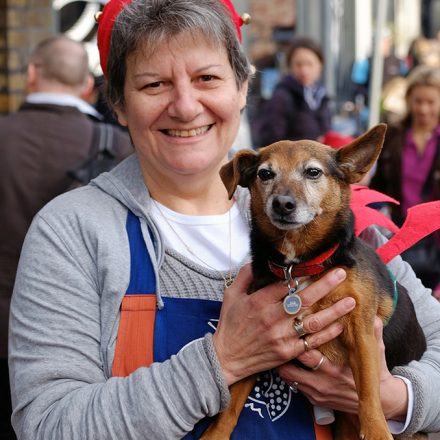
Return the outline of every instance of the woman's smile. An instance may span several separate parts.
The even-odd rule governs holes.
[[[199,136],[206,133],[214,124],[209,124],[211,125],[207,125],[200,127],[188,129],[169,129],[159,130],[163,133],[169,136],[174,137],[179,137],[186,138]]]

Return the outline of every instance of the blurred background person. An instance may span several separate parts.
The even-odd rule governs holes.
[[[331,124],[331,112],[329,106],[329,98],[325,87],[321,80],[324,62],[323,52],[319,44],[311,38],[299,37],[293,41],[288,50],[286,61],[288,72],[276,86],[271,97],[260,110],[258,118],[258,133],[255,137],[254,143],[257,147],[285,139],[293,140],[304,139],[321,139],[326,132],[330,130]]]
[[[423,35],[420,35],[413,39],[409,46],[407,54],[406,62],[410,71],[420,65],[427,65],[436,68],[440,68],[440,44],[439,33],[436,38],[427,38]]]
[[[371,181],[371,187],[389,195],[400,201],[400,205],[391,205],[391,216],[397,225],[401,225],[405,219],[408,208],[420,203],[440,199],[440,69],[424,66],[418,66],[412,71],[407,80],[406,98],[407,114],[399,123],[389,126],[387,131],[382,153],[378,160],[376,172]],[[434,233],[434,240],[430,236],[421,241],[403,254],[403,258],[410,262],[414,270],[425,286],[432,288],[436,296],[440,296],[440,234]]]
[[[83,45],[64,36],[53,36],[39,43],[31,55],[27,70],[27,97],[17,112],[0,118],[0,215],[3,221],[0,233],[0,389],[5,408],[1,411],[0,434],[1,439],[15,438],[10,423],[11,410],[7,361],[7,335],[9,308],[21,247],[28,228],[35,214],[51,199],[69,189],[73,182],[68,172],[87,161],[93,143],[106,141],[96,137],[102,125],[100,114],[82,98],[89,97],[94,84],[88,68],[88,57]],[[108,138],[117,145],[118,160],[131,153],[132,149],[128,134],[114,127],[107,129]]]
[[[385,27],[381,34],[382,35],[380,47],[383,60],[382,89],[392,80],[397,77],[404,77],[408,72],[408,68],[404,60],[398,57],[395,53],[393,39],[391,31]],[[351,74],[351,78],[354,86],[354,95],[362,96],[365,102],[368,106],[368,99],[372,68],[372,57],[370,57],[358,60],[354,62]]]
[[[381,34],[380,48],[383,59],[382,81],[381,85],[382,93],[381,120],[384,122],[393,122],[394,115],[401,116],[399,112],[402,102],[402,87],[405,87],[405,77],[409,71],[405,60],[396,55],[394,47],[394,40],[390,29],[384,28],[382,32],[374,34],[376,39],[378,34]],[[353,87],[353,91],[354,101],[360,110],[360,131],[362,132],[368,128],[369,107],[370,105],[369,99],[373,56],[354,61],[351,73],[351,79]]]

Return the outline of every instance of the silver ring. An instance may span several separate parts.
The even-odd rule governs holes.
[[[302,340],[304,344],[304,348],[305,352],[307,352],[311,350],[312,349],[307,340],[305,339],[307,338],[303,338]]]
[[[299,383],[295,381],[291,383],[288,383],[288,385],[291,391],[296,394],[297,392],[298,394],[298,387]]]
[[[304,329],[304,324],[302,320],[296,319],[295,319],[293,323],[293,327],[297,334],[299,338],[307,334],[305,330]]]
[[[311,369],[314,371],[318,370],[322,365],[325,359],[324,355],[321,355],[321,358],[317,364],[318,365],[316,365]]]

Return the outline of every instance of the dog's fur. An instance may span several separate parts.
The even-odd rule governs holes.
[[[312,307],[308,314],[328,307],[345,296],[355,297],[357,307],[342,319],[345,331],[336,339],[318,348],[332,362],[339,365],[348,362],[352,370],[359,397],[359,432],[342,416],[337,414],[337,439],[392,440],[381,406],[379,392],[380,375],[377,344],[374,334],[374,319],[377,314],[386,324],[384,331],[388,369],[421,357],[426,348],[423,332],[417,321],[412,303],[404,289],[400,285],[397,305],[393,307],[394,285],[389,272],[374,250],[354,235],[354,217],[350,205],[350,184],[359,182],[372,167],[380,153],[386,128],[385,124],[380,124],[338,151],[314,141],[281,141],[256,151],[246,150],[238,152],[232,160],[221,169],[221,176],[231,198],[238,184],[249,188],[251,196],[252,229],[251,234],[252,265],[254,278],[253,291],[279,279],[271,272],[268,261],[285,267],[314,259],[338,243],[337,251],[323,263],[326,269],[338,266],[346,270],[347,276],[344,282]],[[208,430],[203,439],[224,439],[229,438],[242,407],[254,383],[254,378],[248,378],[232,386],[232,401],[230,406]],[[323,274],[312,276],[313,281]]]

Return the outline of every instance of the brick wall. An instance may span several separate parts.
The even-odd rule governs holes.
[[[25,74],[28,55],[35,44],[53,32],[53,23],[52,0],[0,0],[0,113],[5,114],[16,109],[22,101],[25,91]]]
[[[277,49],[276,45],[274,41],[272,32],[274,27],[289,27],[293,28],[295,23],[295,0],[249,0],[250,14],[252,18],[252,22],[249,28],[249,46],[251,59],[254,60],[275,53]]]

